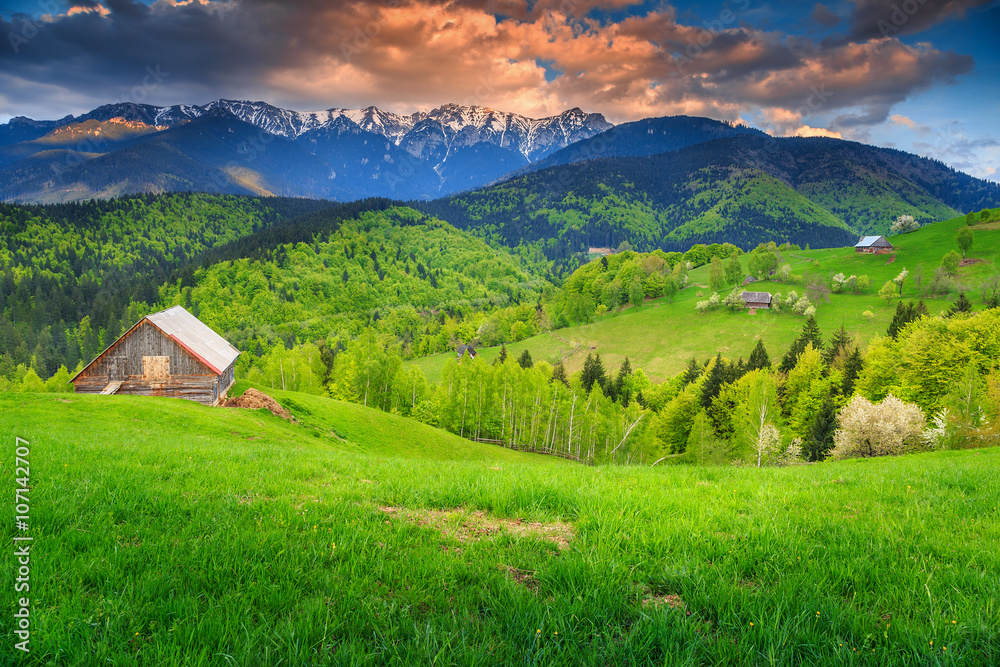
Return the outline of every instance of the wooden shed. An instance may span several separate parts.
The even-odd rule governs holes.
[[[883,236],[866,236],[861,238],[855,246],[856,253],[875,254],[882,254],[887,253],[893,249],[893,245]]]
[[[769,292],[754,292],[744,291],[740,295],[748,309],[767,309],[771,308],[772,296]]]
[[[119,394],[178,397],[196,401],[206,405],[217,405],[234,382],[234,365],[239,353],[237,349],[182,307],[174,307],[146,316],[113,343],[71,380],[78,393]]]

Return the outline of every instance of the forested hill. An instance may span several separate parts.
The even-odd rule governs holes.
[[[487,314],[505,327],[504,335],[519,339],[536,333],[536,304],[547,282],[518,259],[425,214],[379,199],[339,205],[313,201],[201,195],[161,195],[51,207],[4,206],[0,211],[0,375],[10,376],[18,364],[33,367],[42,378],[50,376],[62,364],[71,369],[96,355],[133,322],[160,307],[182,304],[249,353],[247,362],[279,345],[288,347],[309,341],[350,339],[366,331],[386,334],[406,354],[450,349],[453,338],[473,339]]]
[[[159,287],[181,267],[196,260],[207,250],[270,228],[292,218],[332,206],[329,202],[305,199],[263,198],[180,193],[164,195],[143,195],[120,199],[46,206],[0,205],[0,364],[29,363],[38,352],[39,373],[50,372],[62,362],[72,367],[78,362],[79,346],[66,346],[66,332],[85,321],[89,353],[102,349],[128,322],[129,303],[157,303]]]
[[[683,251],[696,243],[730,242],[746,249],[771,240],[825,248],[853,244],[860,233],[886,233],[890,222],[903,213],[925,223],[1000,204],[1000,186],[954,171],[943,164],[898,151],[838,140],[818,138],[775,138],[745,135],[711,141],[652,156],[606,158],[549,168],[485,188],[416,206],[477,234],[513,247],[523,242],[541,244],[550,258],[561,258],[591,246],[616,246],[624,240],[641,250]]]
[[[550,167],[606,157],[624,157],[647,156],[669,151],[674,151],[693,145],[721,138],[743,135],[768,136],[759,130],[742,125],[736,125],[702,117],[671,116],[645,119],[616,126],[593,137],[576,142],[521,170],[525,173]]]

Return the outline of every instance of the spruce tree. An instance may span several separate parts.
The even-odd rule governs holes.
[[[803,443],[803,448],[808,461],[823,461],[834,444],[834,434],[837,428],[836,407],[831,396],[828,395],[814,419],[807,436]]]
[[[973,308],[971,301],[966,297],[964,292],[960,292],[958,299],[949,311],[946,316],[951,317],[959,313],[971,312]]]
[[[603,389],[605,382],[605,374],[603,364],[599,355],[588,354],[587,361],[586,359],[581,377],[581,381],[585,390],[589,394],[592,388],[595,383]]]
[[[897,307],[895,313],[885,335],[895,340],[903,326],[910,321],[912,309],[912,301],[909,306],[901,300],[897,303]]]
[[[823,361],[827,366],[831,365],[840,353],[851,345],[852,339],[842,324],[841,328],[835,332],[828,347],[823,354]]]
[[[628,407],[631,400],[631,394],[627,380],[632,375],[632,371],[629,359],[626,357],[621,366],[613,383],[611,395],[612,400],[620,400],[623,407]]]
[[[771,367],[771,361],[763,343],[762,339],[758,339],[756,345],[751,354],[746,367],[747,371],[757,370]]]
[[[527,348],[522,353],[518,359],[518,364],[524,369],[528,369],[533,367],[533,362],[530,354]]]
[[[718,395],[723,385],[726,381],[727,369],[727,364],[722,359],[721,354],[717,354],[715,362],[702,388],[701,405],[706,409],[710,407],[713,399]]]
[[[683,379],[684,385],[688,385],[698,379],[702,373],[702,368],[693,356],[689,361],[685,371]]]
[[[842,391],[843,396],[848,398],[853,395],[855,383],[863,368],[863,360],[859,347],[854,347],[853,351],[849,354],[845,361],[843,372]]]
[[[506,361],[508,357],[508,353],[505,344],[502,344],[500,353],[496,360],[494,361],[494,365],[502,365]]]
[[[553,382],[557,381],[562,383],[567,387],[569,387],[569,382],[562,360],[559,360],[553,368],[552,379]]]
[[[814,317],[810,316],[804,325],[799,337],[794,341],[789,351],[783,358],[778,370],[784,373],[790,372],[796,365],[799,357],[805,350],[810,342],[816,350],[822,351],[823,347],[821,333]]]

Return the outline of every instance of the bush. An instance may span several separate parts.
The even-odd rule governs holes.
[[[843,408],[838,416],[839,427],[835,434],[831,457],[837,459],[896,455],[919,451],[927,448],[923,435],[925,428],[925,414],[917,404],[903,402],[889,393],[880,403],[873,403],[863,396],[857,395]]]
[[[951,251],[942,258],[941,267],[950,275],[956,275],[962,259],[957,251]]]

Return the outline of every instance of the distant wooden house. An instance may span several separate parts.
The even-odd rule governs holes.
[[[476,356],[476,350],[470,345],[462,344],[457,347],[457,358],[460,363],[465,354],[468,354],[469,357],[474,359]]]
[[[751,275],[747,275],[745,279],[742,284],[743,285],[752,284],[750,283],[756,282],[756,278],[755,278]]]
[[[608,256],[615,253],[615,249],[604,247],[589,247],[588,253],[592,255]]]
[[[772,295],[767,292],[753,292],[743,291],[740,296],[744,300],[746,308],[751,309],[768,309],[771,307],[772,299]]]
[[[179,305],[147,316],[127,331],[71,380],[78,393],[121,394],[186,398],[207,405],[217,405],[234,382],[234,365],[240,351]]]
[[[882,254],[887,253],[893,249],[893,245],[883,236],[866,236],[861,238],[859,242],[855,245],[855,249],[856,253],[873,254]]]

